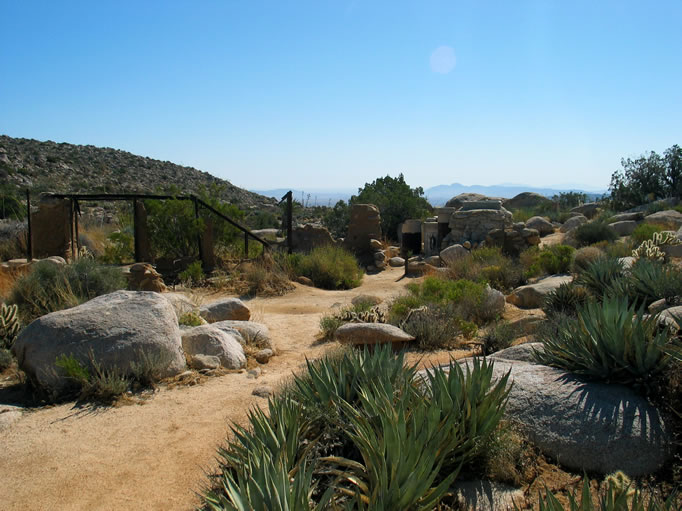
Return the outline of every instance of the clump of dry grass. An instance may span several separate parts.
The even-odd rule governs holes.
[[[235,270],[236,274],[236,278],[231,281],[232,287],[241,294],[252,296],[281,296],[294,289],[294,287],[285,271],[270,254],[265,253],[262,257],[256,260],[246,262],[238,266]]]

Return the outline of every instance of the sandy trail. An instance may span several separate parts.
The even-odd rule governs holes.
[[[316,358],[333,344],[318,344],[316,338],[320,317],[336,304],[347,304],[358,294],[372,294],[385,299],[402,292],[405,280],[398,281],[403,269],[390,269],[379,274],[365,276],[362,287],[347,291],[326,291],[297,285],[296,290],[282,297],[253,299],[247,303],[258,319],[268,326],[280,353],[265,368],[265,374],[257,379],[250,379],[243,373],[211,378],[201,385],[160,390],[146,404],[97,409],[77,409],[72,403],[39,409],[26,413],[8,429],[0,432],[0,508],[10,510],[105,510],[118,509],[187,510],[199,505],[198,492],[205,480],[205,473],[215,467],[215,449],[226,437],[229,422],[244,420],[249,407],[265,401],[250,394],[255,386],[279,384],[304,363],[305,357]],[[432,355],[434,361],[448,361],[449,353],[443,352]],[[205,298],[206,304],[221,295],[212,295]],[[419,357],[414,354],[409,357],[415,361]]]

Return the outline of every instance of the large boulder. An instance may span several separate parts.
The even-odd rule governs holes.
[[[632,234],[636,228],[639,222],[632,220],[622,220],[624,221],[619,221],[608,224],[611,229],[619,236],[628,236]]]
[[[645,399],[627,387],[622,385],[584,382],[572,374],[558,369],[526,362],[496,359],[492,376],[497,380],[511,370],[510,379],[513,383],[505,411],[505,418],[519,425],[530,441],[546,454],[570,469],[606,474],[621,470],[632,477],[650,474],[660,469],[672,453],[672,439],[671,432],[658,410]],[[471,358],[461,362],[472,367]]]
[[[228,320],[236,320],[247,321],[250,317],[250,311],[239,298],[227,298],[202,306],[199,310],[200,316],[210,323]]]
[[[645,216],[645,221],[649,223],[660,223],[667,224],[673,226],[678,230],[682,225],[682,213],[674,210],[667,210],[661,211]]]
[[[526,227],[537,230],[541,236],[545,236],[554,232],[554,227],[551,222],[544,218],[539,216],[534,216],[529,219],[526,223]]]
[[[534,192],[523,192],[510,199],[505,200],[503,203],[504,207],[509,210],[524,209],[531,209],[542,206],[546,206],[550,204],[551,200],[544,196]]]
[[[379,210],[375,205],[369,204],[355,204],[351,206],[349,227],[347,236],[344,240],[344,245],[350,250],[357,254],[362,255],[372,252],[370,244],[372,239],[382,240],[381,218]]]
[[[363,345],[406,342],[413,341],[415,338],[397,327],[389,324],[377,323],[350,323],[340,326],[336,331],[335,336],[338,341],[345,344]]]
[[[577,215],[568,219],[560,228],[560,232],[567,233],[584,224],[589,220],[583,215]]]
[[[448,266],[452,264],[457,260],[461,258],[469,255],[469,251],[459,244],[455,244],[446,248],[440,252],[440,258],[441,262]]]
[[[575,207],[570,210],[571,213],[575,213],[583,215],[591,219],[596,215],[599,210],[599,204],[594,202],[590,203],[586,203],[580,206]]]
[[[644,212],[628,212],[626,213],[620,213],[613,216],[608,220],[612,223],[623,221],[641,221],[644,217]]]
[[[496,289],[491,288],[490,286],[486,286],[481,308],[481,314],[484,319],[492,320],[499,316],[501,316],[504,311],[505,303],[505,297],[503,293]]]
[[[23,330],[12,348],[22,370],[40,386],[58,392],[68,385],[69,381],[60,369],[55,366],[55,360],[62,355],[75,357],[82,365],[91,368],[90,354],[103,370],[131,371],[131,364],[138,363],[143,355],[160,363],[160,377],[167,377],[180,373],[186,367],[177,320],[173,307],[162,295],[152,292],[119,291],[101,296],[73,308],[51,313],[36,319]]]
[[[547,294],[557,289],[562,284],[572,282],[572,276],[551,276],[542,279],[535,283],[519,287],[513,290],[506,300],[520,308],[526,309],[539,308],[543,305],[544,300]]]
[[[294,251],[307,253],[318,247],[334,244],[334,241],[328,229],[321,225],[309,224],[296,226],[292,231],[292,245]]]
[[[231,335],[211,325],[202,325],[188,330],[182,333],[182,346],[186,353],[192,357],[199,355],[215,356],[219,359],[222,366],[227,369],[240,369],[246,365],[246,357],[243,349],[240,343]]]
[[[276,354],[275,346],[267,326],[261,323],[250,321],[244,321],[228,320],[214,323],[211,326],[231,334],[235,331],[239,333],[237,340],[251,346],[263,349],[270,349]]]
[[[471,202],[493,200],[499,200],[481,194],[475,193],[461,193],[447,201],[445,207],[459,208],[463,206],[464,203]]]

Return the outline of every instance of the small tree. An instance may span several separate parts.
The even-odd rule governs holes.
[[[377,179],[371,183],[367,183],[364,187],[358,190],[358,195],[351,197],[350,204],[374,204],[380,209],[383,233],[389,237],[395,237],[398,225],[406,219],[415,218],[423,218],[430,212],[431,206],[423,196],[424,192],[422,187],[412,188],[405,182],[402,172],[396,179],[389,176]]]

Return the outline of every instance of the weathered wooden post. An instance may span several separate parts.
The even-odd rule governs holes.
[[[27,226],[28,230],[27,249],[27,260],[30,262],[33,258],[32,230],[31,219],[31,212],[30,193],[29,189],[26,189],[27,213]]]

